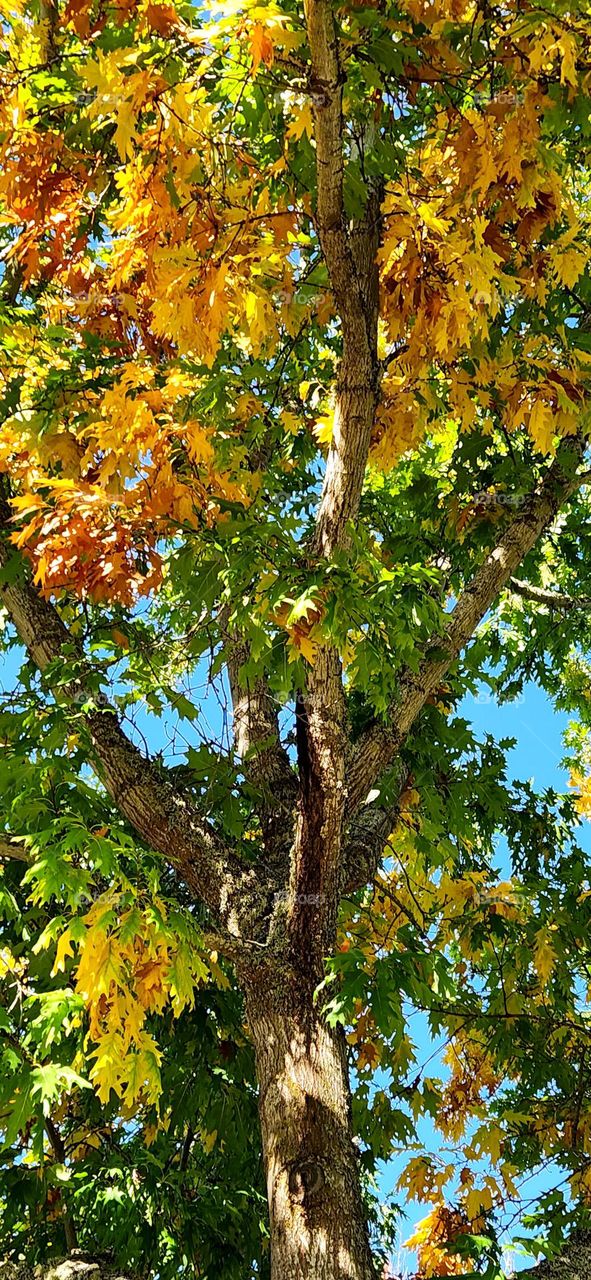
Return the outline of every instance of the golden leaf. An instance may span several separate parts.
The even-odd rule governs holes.
[[[533,964],[542,986],[546,986],[553,971],[557,960],[557,953],[552,945],[548,927],[544,925],[535,935],[533,954]]]

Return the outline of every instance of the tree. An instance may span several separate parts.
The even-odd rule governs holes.
[[[92,1199],[127,1205],[113,1238],[122,1267],[134,1252],[124,1224],[134,1195],[104,1178],[107,1150],[123,1168],[132,1145],[146,1193],[172,1212],[158,1273],[263,1275],[268,1261],[258,1224],[261,1183],[249,1150],[256,1073],[274,1279],[370,1280],[377,1267],[365,1174],[399,1142],[412,1143],[412,1118],[432,1111],[460,1162],[413,1156],[401,1183],[433,1207],[417,1238],[423,1275],[498,1266],[494,1217],[515,1193],[514,1176],[552,1159],[566,1167],[574,1200],[546,1204],[550,1249],[570,1221],[584,1221],[590,1180],[591,1108],[587,1060],[588,868],[575,831],[589,797],[589,491],[586,465],[591,298],[587,212],[590,61],[587,5],[411,0],[365,6],[227,4],[215,11],[155,0],[6,1],[2,52],[3,392],[0,588],[7,646],[25,647],[25,667],[1,714],[6,920],[3,1104],[14,1195],[7,1195],[8,1248],[20,1248],[27,1194],[34,1250],[88,1243],[105,1225],[92,1219]],[[506,783],[506,744],[479,743],[455,707],[482,683],[509,698],[532,676],[579,719],[570,729],[573,799]],[[451,1043],[448,1085],[414,1074],[408,1001]],[[220,1129],[226,1154],[200,1210],[190,1211]],[[200,680],[232,703],[208,733]],[[234,1212],[215,1263],[216,1195]],[[510,883],[494,871],[499,833],[514,852]],[[388,1057],[395,1081],[373,1097],[366,1079]],[[33,1198],[22,1152],[43,1175]],[[159,715],[172,739],[150,753]],[[473,1165],[484,1153],[498,1172],[480,1178]],[[352,1112],[349,1057],[360,1073]],[[218,1104],[222,1095],[237,1120],[229,1127]]]

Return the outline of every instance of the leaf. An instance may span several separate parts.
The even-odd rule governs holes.
[[[573,288],[587,267],[589,260],[588,252],[572,248],[562,253],[553,255],[553,263],[559,282],[569,288]]]
[[[334,429],[334,414],[330,413],[317,418],[313,428],[315,436],[319,444],[329,446],[332,441]]]
[[[533,964],[542,986],[546,987],[553,972],[557,961],[557,954],[552,944],[549,928],[544,926],[535,934],[533,956]]]
[[[468,1192],[464,1199],[467,1214],[470,1221],[478,1220],[482,1214],[490,1211],[493,1205],[493,1197],[490,1187],[486,1187],[479,1188],[474,1188]]]
[[[28,1068],[23,1068],[11,1079],[7,1119],[2,1123],[3,1137],[1,1145],[3,1149],[10,1147],[35,1113],[36,1107],[33,1101],[32,1090],[32,1077]]]
[[[535,401],[529,416],[528,430],[535,445],[542,453],[546,454],[552,452],[553,436],[555,431],[554,414],[551,407],[542,397],[538,397]]]
[[[560,50],[561,58],[560,80],[561,84],[567,84],[577,87],[578,83],[578,77],[576,64],[578,52],[578,48],[576,36],[572,33],[567,31],[563,33],[558,41],[558,49]]]
[[[274,49],[273,42],[266,27],[261,23],[256,22],[251,29],[249,36],[253,75],[257,75],[256,74],[261,62],[268,67],[272,66],[274,59]]]
[[[200,711],[198,707],[183,694],[179,693],[174,695],[174,708],[181,719],[186,719],[190,721],[194,721],[199,718]]]
[[[59,937],[56,950],[56,955],[52,971],[52,976],[55,976],[59,971],[63,972],[66,967],[66,958],[75,956],[72,946],[72,936],[71,931],[68,927]]]
[[[286,137],[298,140],[305,134],[309,138],[313,137],[314,127],[311,106],[307,101],[296,107],[289,124],[286,133]]]

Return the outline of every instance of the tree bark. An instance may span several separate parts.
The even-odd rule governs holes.
[[[531,1269],[526,1269],[514,1274],[511,1280],[539,1280],[591,1280],[591,1232],[578,1230],[566,1239],[559,1255],[554,1258],[544,1260]]]
[[[361,1194],[357,1151],[353,1139],[350,1090],[343,1030],[330,1028],[315,1008],[305,980],[300,984],[296,973],[279,986],[276,972],[264,972],[246,982],[248,1018],[255,1051],[259,1091],[259,1104],[271,1228],[271,1278],[279,1280],[376,1280]]]

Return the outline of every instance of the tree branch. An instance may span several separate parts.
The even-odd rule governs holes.
[[[377,355],[378,283],[377,252],[380,233],[380,191],[369,191],[365,215],[348,229],[345,219],[343,196],[344,159],[343,148],[342,90],[344,79],[331,0],[307,0],[305,10],[311,61],[310,91],[312,98],[315,129],[317,188],[317,228],[343,332],[343,353],[338,376],[333,433],[316,523],[315,551],[328,557],[345,541],[348,522],[356,516],[379,391],[379,366]]]
[[[126,736],[113,707],[101,695],[96,696],[92,670],[63,622],[55,606],[41,596],[29,580],[22,560],[18,574],[5,574],[0,581],[0,597],[30,657],[42,674],[61,660],[72,665],[73,677],[54,691],[68,702],[73,716],[83,717],[89,735],[93,760],[110,797],[143,840],[169,860],[195,895],[210,909],[216,919],[233,937],[241,934],[240,918],[256,887],[255,871],[247,868],[226,849],[212,826],[204,819],[187,796],[178,791]],[[0,570],[13,558],[14,550],[0,541]],[[5,526],[11,515],[6,503],[1,503],[0,515]]]
[[[57,1127],[48,1114],[44,1119],[44,1125],[56,1162],[62,1165],[66,1165],[66,1150],[61,1136]],[[65,1237],[68,1250],[70,1252],[76,1249],[78,1242],[76,1228],[62,1189],[59,1193],[62,1207]]]
[[[245,777],[260,796],[258,807],[266,850],[272,854],[279,843],[283,849],[291,844],[294,809],[297,791],[297,779],[288,754],[281,742],[277,712],[266,678],[261,675],[249,684],[244,675],[244,668],[249,656],[248,644],[235,635],[228,635],[226,645],[226,662],[233,707],[234,741],[237,754],[242,762]]]
[[[400,817],[401,801],[409,781],[409,770],[401,763],[399,777],[390,803],[386,805],[369,804],[356,813],[349,824],[343,848],[342,862],[341,895],[348,896],[372,882],[382,861],[386,845]]]
[[[18,837],[8,837],[0,835],[0,860],[5,861],[18,861],[27,864],[31,861],[29,853],[23,841],[19,840]]]
[[[379,392],[379,363],[377,358],[378,282],[377,252],[380,232],[380,192],[369,191],[364,217],[347,227],[343,199],[343,162],[342,73],[336,27],[331,0],[306,0],[305,11],[311,62],[310,88],[315,122],[317,191],[317,230],[341,323],[343,346],[336,387],[333,429],[311,548],[311,558],[328,559],[348,544],[350,524],[357,515]],[[322,972],[323,955],[333,946],[339,893],[345,788],[344,770],[347,747],[346,714],[340,657],[334,646],[322,646],[308,677],[307,687],[298,700],[297,727],[300,803],[291,861],[288,906],[288,928],[293,958],[314,987]]]
[[[98,1258],[75,1248],[67,1258],[55,1258],[37,1265],[32,1273],[31,1266],[25,1263],[8,1261],[0,1261],[0,1280],[31,1280],[31,1274],[35,1275],[36,1280],[127,1280],[127,1278],[115,1264],[111,1258],[100,1256]],[[137,1272],[133,1280],[138,1280]]]
[[[574,597],[564,593],[545,589],[534,585],[515,577],[511,577],[509,584],[511,590],[517,595],[534,603],[564,612],[580,610],[587,611],[591,608],[591,597],[585,596]]]
[[[398,804],[386,809],[370,806],[356,815],[351,822],[343,849],[342,896],[346,897],[370,883],[374,878],[383,856],[385,847],[395,825],[399,811]]]
[[[448,619],[442,635],[433,637],[417,672],[405,667],[401,673],[397,697],[389,712],[389,726],[373,723],[361,736],[356,745],[348,775],[348,801],[350,815],[357,811],[380,776],[392,762],[428,699],[435,691],[504,586],[545,529],[549,527],[562,506],[579,486],[580,478],[572,472],[583,452],[584,442],[579,439],[566,443],[547,470],[542,480],[523,503],[520,512],[510,524],[462,593]]]

